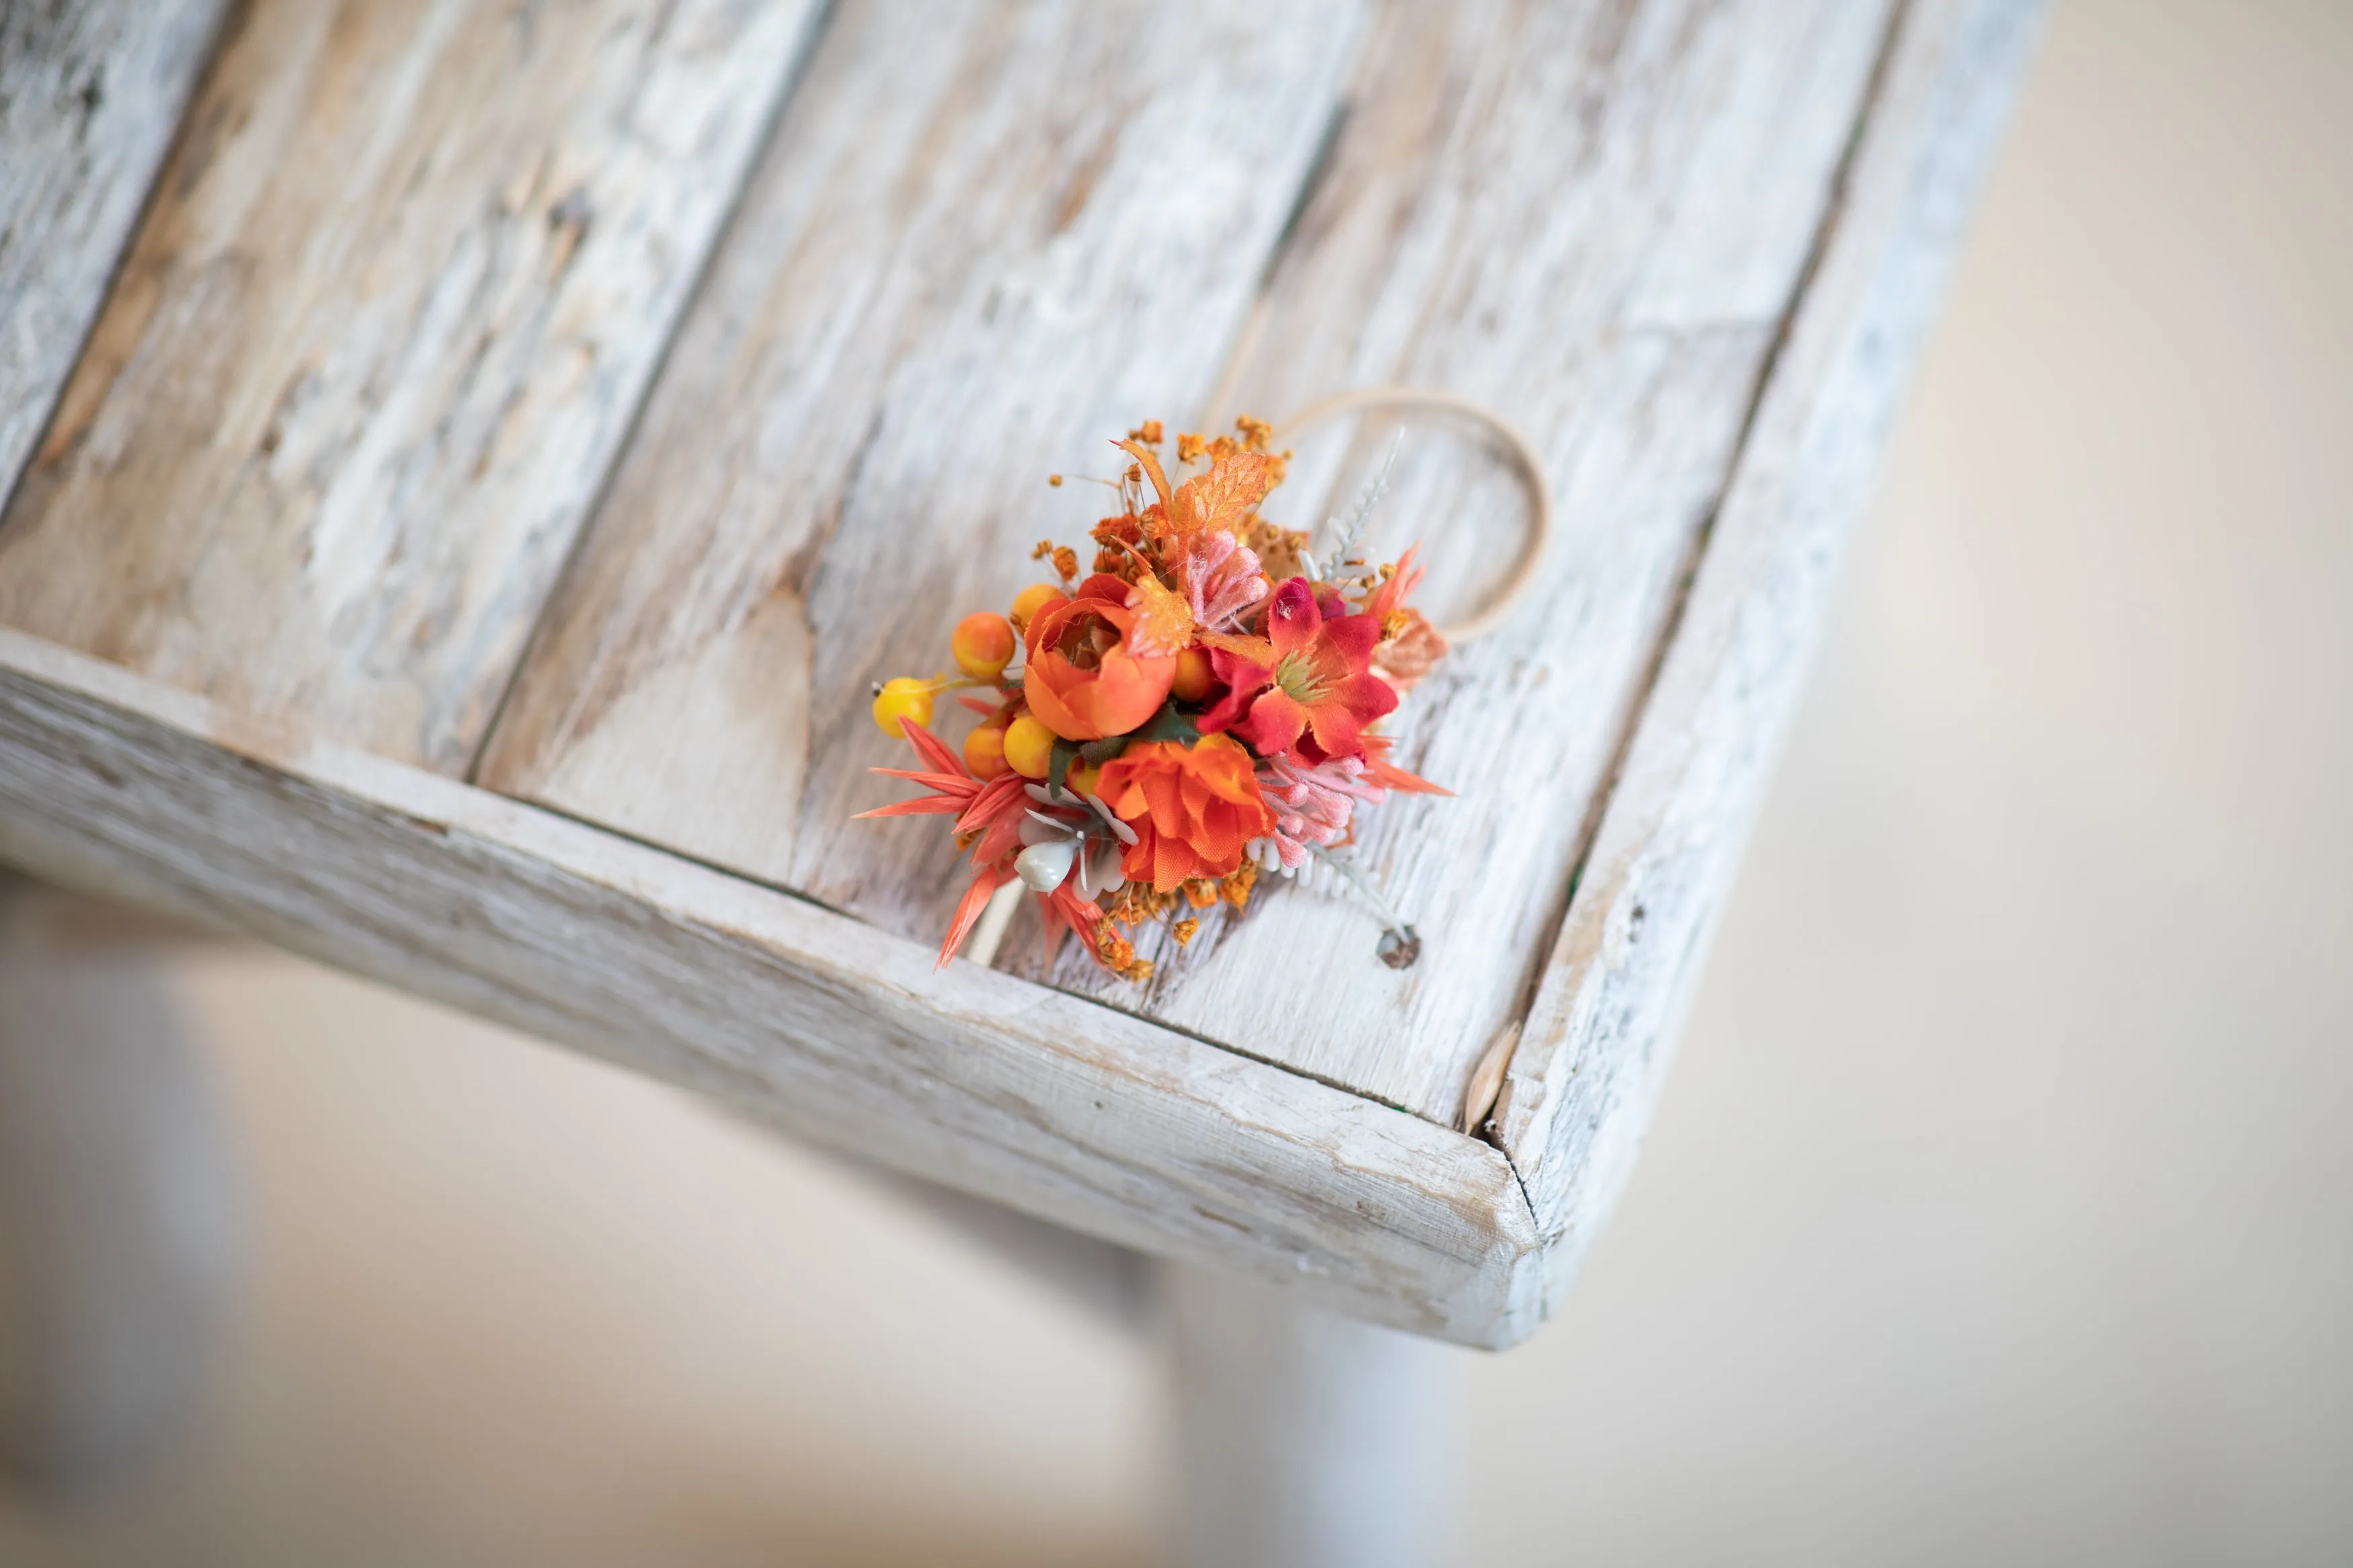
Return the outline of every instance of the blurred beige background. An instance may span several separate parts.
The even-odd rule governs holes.
[[[1567,1311],[1526,1347],[1498,1358],[1450,1352],[1459,1378],[1461,1563],[2345,1563],[2353,1553],[2353,5],[2061,3],[1915,393],[1640,1171]],[[1155,1352],[889,1197],[651,1085],[286,960],[224,951],[177,975],[237,1135],[253,1206],[248,1287],[199,1433],[148,1483],[103,1503],[48,1512],[0,1501],[0,1563],[14,1564],[1071,1564],[1150,1562],[1163,1470]]]

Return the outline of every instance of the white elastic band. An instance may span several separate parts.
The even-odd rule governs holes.
[[[1378,408],[1430,408],[1453,414],[1483,425],[1501,440],[1531,500],[1528,534],[1508,578],[1488,603],[1462,624],[1438,628],[1449,644],[1460,644],[1488,634],[1501,625],[1530,585],[1552,534],[1552,509],[1548,486],[1540,459],[1519,431],[1497,413],[1475,401],[1441,391],[1399,385],[1386,385],[1345,391],[1318,401],[1276,427],[1276,437],[1293,434],[1328,418]]]

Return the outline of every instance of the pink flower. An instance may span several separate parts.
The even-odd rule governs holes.
[[[1331,847],[1349,839],[1354,808],[1358,802],[1377,803],[1387,798],[1388,790],[1369,777],[1366,763],[1359,757],[1330,758],[1309,767],[1281,757],[1261,763],[1258,776],[1261,795],[1273,813],[1274,826],[1260,843],[1271,846],[1285,870],[1295,871],[1307,861],[1310,846]]]
[[[1211,631],[1230,631],[1242,613],[1264,598],[1270,588],[1258,556],[1226,531],[1208,531],[1180,536],[1183,552],[1176,563],[1176,574],[1187,595],[1197,626]]]

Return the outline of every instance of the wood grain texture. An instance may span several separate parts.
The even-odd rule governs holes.
[[[841,6],[759,173],[488,753],[484,780],[718,864],[713,868],[433,773],[462,769],[714,234],[807,19],[802,12],[672,8],[652,27],[620,0],[529,12],[258,2],[214,69],[129,262],[0,531],[0,619],[46,633],[0,632],[0,856],[66,884],[255,935],[715,1094],[807,1137],[1128,1246],[1279,1281],[1345,1312],[1469,1343],[1511,1342],[1556,1299],[1627,1169],[1815,619],[2031,29],[2016,0],[1867,5],[1391,7],[1160,12]],[[954,878],[938,833],[843,819],[894,793],[863,771],[889,755],[863,715],[869,679],[939,666],[954,616],[1010,593],[1030,538],[1078,535],[1095,511],[1039,473],[1092,468],[1097,437],[1190,398],[1279,414],[1343,386],[1402,380],[1470,395],[1508,412],[1546,454],[1564,531],[1525,609],[1414,695],[1400,759],[1462,794],[1382,807],[1362,849],[1426,935],[1419,968],[1380,969],[1365,917],[1314,889],[1279,889],[1138,991],[1037,965],[1017,930],[1006,959],[1062,989],[928,958]],[[1440,616],[1477,599],[1512,549],[1519,501],[1476,445],[1416,430],[1390,490],[1381,543],[1429,540]],[[1370,426],[1305,444],[1276,515],[1312,521],[1385,437]],[[1450,1131],[1479,1062],[1510,1056],[1492,1147]],[[1343,94],[1353,101],[1317,181],[1316,147]]]
[[[1668,653],[1646,704],[1508,1076],[1493,1127],[1529,1187],[1547,1238],[1547,1305],[1556,1303],[1625,1180],[1808,658],[1843,539],[1868,500],[1873,469],[2037,28],[2034,0],[1917,0],[1908,8],[1812,286],[1772,377]]]
[[[120,279],[0,530],[0,620],[260,714],[446,772],[464,769],[785,89],[811,5],[585,0],[525,7],[442,0],[253,0],[225,39]]]
[[[0,499],[13,487],[80,351],[195,82],[226,0],[14,0],[0,12]]]
[[[1343,387],[1397,383],[1444,388],[1499,409],[1529,437],[1548,467],[1561,532],[1520,608],[1499,632],[1454,654],[1409,697],[1393,726],[1404,764],[1458,791],[1453,799],[1391,799],[1365,816],[1357,851],[1424,942],[1419,964],[1396,972],[1375,960],[1378,923],[1336,888],[1281,888],[1254,900],[1241,929],[1151,952],[1162,967],[1145,991],[1104,980],[1069,952],[1051,980],[1452,1125],[1481,1056],[1520,1016],[1567,900],[1571,869],[1702,529],[1722,494],[1766,362],[1796,298],[1887,29],[1888,7],[1846,0],[1574,7],[1497,4],[1392,7],[1366,48],[1347,123],[1233,375],[1235,406],[1280,416]],[[1476,604],[1515,552],[1525,503],[1492,454],[1443,426],[1411,426],[1372,534],[1382,557],[1419,538],[1435,570],[1425,597],[1441,623]],[[1299,527],[1336,511],[1355,488],[1345,434],[1302,443],[1293,478],[1268,510]],[[1385,428],[1356,434],[1359,458],[1385,446]]]
[[[962,962],[935,972],[930,946],[447,778],[319,741],[15,632],[0,631],[0,858],[60,884],[221,925],[716,1096],[807,1138],[1137,1248],[1295,1288],[1304,1300],[1430,1336],[1499,1346],[1529,1332],[1539,1272],[1529,1211],[1505,1160],[1493,1147],[1124,1015]]]
[[[843,0],[791,105],[489,750],[478,780],[818,898],[905,934],[936,933],[961,888],[939,834],[847,819],[892,795],[867,767],[897,759],[866,716],[873,680],[945,665],[945,628],[975,606],[1000,605],[1037,574],[1029,546],[1078,514],[1043,483],[1050,469],[1111,472],[1109,439],[1146,416],[1190,408],[1207,396],[1335,106],[1361,23],[1356,0],[1282,5],[913,5]]]

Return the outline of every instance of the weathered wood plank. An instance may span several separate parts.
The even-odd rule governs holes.
[[[1866,502],[1879,454],[2032,41],[2040,7],[2031,0],[1916,0],[1907,12],[1815,279],[1775,372],[1559,936],[1549,959],[1493,1123],[1536,1204],[1547,1242],[1547,1304],[1556,1302],[1624,1182],[1822,616],[1822,603],[1847,532]]]
[[[935,932],[960,889],[939,836],[846,821],[890,795],[865,769],[894,758],[866,716],[872,680],[944,664],[944,627],[970,608],[1003,603],[1035,574],[1027,551],[1057,513],[1043,481],[1050,468],[1104,469],[1110,437],[1155,412],[1193,406],[1207,395],[1332,111],[1360,25],[1356,0],[1269,7],[1234,0],[1201,6],[883,5],[844,0],[773,143],[490,748],[479,781],[818,897],[903,933]]]
[[[1280,413],[1338,385],[1410,379],[1482,396],[1532,430],[1553,465],[1566,534],[1528,610],[1416,698],[1405,760],[1464,789],[1457,802],[1389,805],[1366,847],[1430,938],[1421,966],[1393,986],[1353,910],[1297,892],[1261,902],[1250,934],[1113,1001],[1419,1113],[1412,1117],[1127,1014],[962,964],[929,973],[942,846],[839,827],[839,814],[882,797],[861,687],[896,664],[934,663],[947,611],[1004,593],[1005,543],[1080,529],[1021,500],[1039,467],[1084,468],[1094,432],[1158,411],[1171,362],[1205,384],[1251,289],[1172,325],[1123,292],[1163,250],[1221,235],[1261,259],[1282,214],[1216,199],[1238,166],[1141,205],[1122,195],[1132,142],[1165,151],[1151,98],[1093,111],[1028,153],[1064,179],[996,184],[946,151],[972,219],[918,181],[889,187],[902,207],[831,193],[878,165],[842,149],[775,220],[787,238],[846,211],[915,211],[978,254],[913,267],[885,246],[848,274],[885,303],[849,310],[815,237],[796,261],[832,303],[776,353],[835,360],[802,382],[756,357],[681,392],[674,420],[731,430],[744,484],[779,485],[822,409],[744,420],[742,406],[830,386],[871,320],[895,324],[911,346],[877,353],[826,510],[765,495],[691,586],[705,618],[612,623],[659,656],[608,692],[613,706],[809,717],[795,831],[710,856],[843,901],[886,930],[333,742],[335,713],[425,712],[422,666],[382,639],[398,621],[445,669],[497,592],[437,524],[359,509],[363,472],[450,495],[446,431],[403,468],[368,434],[422,407],[474,409],[472,383],[321,362],[350,439],[290,414],[257,465],[242,356],[277,352],[276,323],[372,309],[338,257],[274,274],[236,244],[247,213],[315,214],[325,196],[222,185],[220,146],[356,134],[326,110],[354,96],[247,93],[255,119],[197,124],[139,246],[167,244],[119,290],[0,542],[0,600],[105,606],[54,517],[75,516],[126,589],[93,651],[146,675],[0,632],[0,852],[57,879],[237,928],[718,1094],[810,1136],[1123,1243],[1266,1279],[1302,1279],[1316,1300],[1424,1332],[1494,1344],[1523,1335],[1576,1260],[1624,1169],[1834,554],[2023,44],[2020,5],[1936,0],[1907,11],[1841,206],[1832,179],[1886,31],[1847,7],[1682,10],[1663,0],[1619,16],[1400,7],[1366,53],[1356,110],[1235,371],[1240,405]],[[1516,500],[1460,451],[1409,452],[1391,497],[1392,538],[1508,540]],[[707,810],[763,811],[775,734],[693,751],[709,721],[625,722],[587,778],[622,778],[639,737],[730,783],[685,798]],[[1339,82],[1354,31],[1294,37],[1288,15],[1253,21],[1261,47],[1193,60],[1219,121],[1315,59]],[[1090,26],[1043,10],[991,14],[1000,44],[958,56],[933,113],[881,121],[920,142],[961,128],[1039,28]],[[1476,1058],[1539,990],[1494,1127],[1543,1209],[1535,1221],[1503,1154],[1446,1131]],[[757,688],[774,645],[744,583],[792,608],[857,603],[866,616],[813,626],[817,671]],[[1119,366],[1054,408],[1016,391],[1107,343]],[[1624,766],[1550,963],[1550,922],[1613,761]],[[265,6],[229,47],[216,89],[261,33],[304,59],[335,52]],[[251,607],[274,530],[294,547],[285,625]],[[1303,450],[1294,521],[1313,517],[1341,461],[1333,448]],[[508,513],[463,512],[485,540],[547,564]],[[987,237],[1069,217],[1060,237],[992,263]],[[356,672],[319,683],[274,655],[322,645]],[[412,571],[445,574],[447,620],[417,619]],[[326,480],[293,501],[269,462],[289,448]],[[388,594],[364,581],[366,523],[398,558]],[[238,357],[208,383],[189,345],[225,329]],[[199,627],[251,664],[194,673]],[[1142,237],[1074,240],[1104,201]],[[1204,46],[1192,26],[1151,42],[1136,69]],[[505,241],[544,264],[531,208],[510,212]],[[960,426],[930,386],[1003,403]],[[349,9],[335,37],[361,48],[384,14]],[[1505,746],[1516,704],[1549,773]],[[149,449],[159,430],[199,481],[184,487]],[[1476,596],[1475,573],[1435,584],[1434,600]],[[663,803],[683,848],[710,828]],[[774,530],[801,553],[754,571]],[[349,247],[357,229],[323,221],[314,245]],[[1005,428],[1031,432],[1043,458],[1005,447]],[[233,502],[264,526],[215,524]]]
[[[1565,7],[1498,4],[1392,7],[1368,45],[1346,126],[1234,376],[1234,406],[1280,416],[1343,387],[1395,383],[1433,386],[1483,401],[1526,432],[1550,469],[1560,534],[1522,606],[1494,636],[1459,649],[1409,698],[1394,726],[1405,764],[1459,791],[1454,799],[1392,799],[1366,816],[1357,851],[1424,941],[1419,963],[1399,973],[1375,960],[1378,925],[1338,889],[1284,889],[1253,901],[1244,935],[1208,929],[1184,954],[1166,947],[1147,992],[1103,981],[1068,952],[1054,981],[1451,1124],[1481,1056],[1517,1020],[1565,903],[1571,868],[1701,530],[1722,493],[1761,372],[1795,298],[1888,27],[1888,6],[1846,0]],[[1514,554],[1525,502],[1490,454],[1436,426],[1408,437],[1373,533],[1384,555],[1419,538],[1435,569],[1427,597],[1441,623],[1473,606]],[[1271,511],[1299,527],[1338,510],[1356,487],[1338,437],[1307,443]],[[1356,444],[1370,458],[1387,434],[1367,426]]]
[[[812,5],[600,0],[522,7],[438,0],[253,0],[225,39],[131,255],[0,530],[0,620],[268,717],[448,772],[465,768],[787,82]]]
[[[722,1098],[803,1137],[1138,1248],[1296,1288],[1305,1300],[1432,1336],[1500,1345],[1529,1331],[1537,1275],[1530,1214],[1504,1157],[1491,1146],[1155,1026],[964,962],[935,972],[931,947],[501,796],[281,728],[21,634],[0,630],[0,858],[62,885],[227,927]]]
[[[69,374],[195,85],[226,0],[13,0],[0,14],[0,499],[11,489]]]

